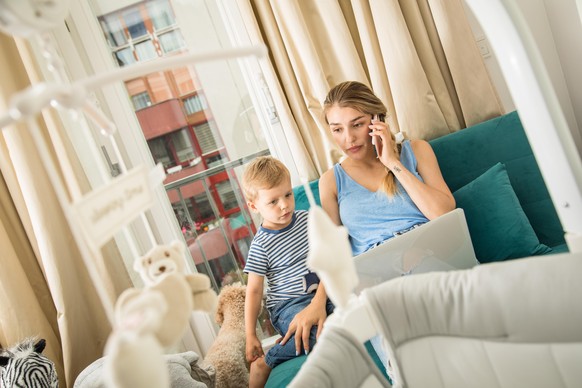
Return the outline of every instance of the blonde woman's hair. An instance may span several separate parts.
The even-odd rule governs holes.
[[[270,156],[262,156],[254,159],[245,169],[242,179],[242,185],[245,196],[248,201],[254,201],[258,195],[258,191],[262,189],[270,189],[281,184],[286,180],[290,179],[290,173],[286,166],[280,161]]]
[[[386,115],[387,109],[383,103],[366,84],[355,81],[346,81],[337,85],[330,90],[323,103],[323,109],[326,123],[329,124],[327,117],[327,113],[332,107],[337,106],[342,108],[348,107],[373,117],[377,115]],[[396,182],[396,178],[390,170],[386,169],[387,173],[386,177],[382,180],[379,190],[390,197],[396,195],[398,188]],[[401,145],[397,144],[397,152],[400,157]],[[390,134],[394,139],[394,134]]]

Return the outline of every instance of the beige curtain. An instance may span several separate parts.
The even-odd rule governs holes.
[[[47,339],[47,347],[44,354],[56,363],[61,387],[72,387],[76,376],[90,363],[101,356],[110,328],[103,306],[85,266],[64,214],[31,136],[40,136],[50,147],[56,135],[63,137],[56,118],[48,116],[39,121],[40,132],[32,133],[23,125],[4,128],[0,137],[0,270],[0,344],[6,348],[31,335]],[[6,112],[10,96],[30,84],[29,76],[35,72],[29,63],[26,69],[20,56],[26,60],[27,52],[19,51],[13,39],[0,34],[0,112]],[[108,291],[113,295],[130,286],[129,278],[116,247],[110,245],[104,248],[105,265],[113,283]],[[72,161],[65,171],[60,169],[61,177],[78,175],[76,185],[86,189],[88,184],[73,166],[78,165],[70,144],[64,143],[59,155],[51,148],[53,161],[62,160],[63,152]]]
[[[502,114],[503,110],[476,45],[460,0],[322,0],[314,1],[292,0],[237,0],[253,43],[262,42],[268,46],[271,61],[262,65],[284,128],[298,162],[313,180],[339,159],[341,155],[333,143],[323,120],[321,104],[330,88],[344,80],[358,80],[371,86],[388,107],[390,116],[389,122],[395,132],[399,127],[411,138],[432,139]]]

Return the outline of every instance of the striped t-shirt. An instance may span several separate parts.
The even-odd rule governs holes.
[[[294,212],[291,223],[286,227],[280,230],[272,230],[260,227],[251,244],[244,272],[250,272],[262,276],[266,276],[267,282],[267,308],[271,308],[281,301],[305,295],[303,279],[309,271],[307,267],[308,241],[308,234],[307,227],[308,211],[299,210]]]

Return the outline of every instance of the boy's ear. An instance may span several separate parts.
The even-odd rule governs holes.
[[[247,207],[252,211],[256,213],[260,212],[259,211],[256,207],[254,203],[255,202],[249,201],[247,203]]]

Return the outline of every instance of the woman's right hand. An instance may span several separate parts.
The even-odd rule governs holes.
[[[372,118],[372,122],[369,128],[371,129],[370,136],[375,137],[375,145],[378,157],[378,158],[386,167],[390,168],[390,166],[399,161],[399,157],[394,136],[391,132],[387,123]]]

